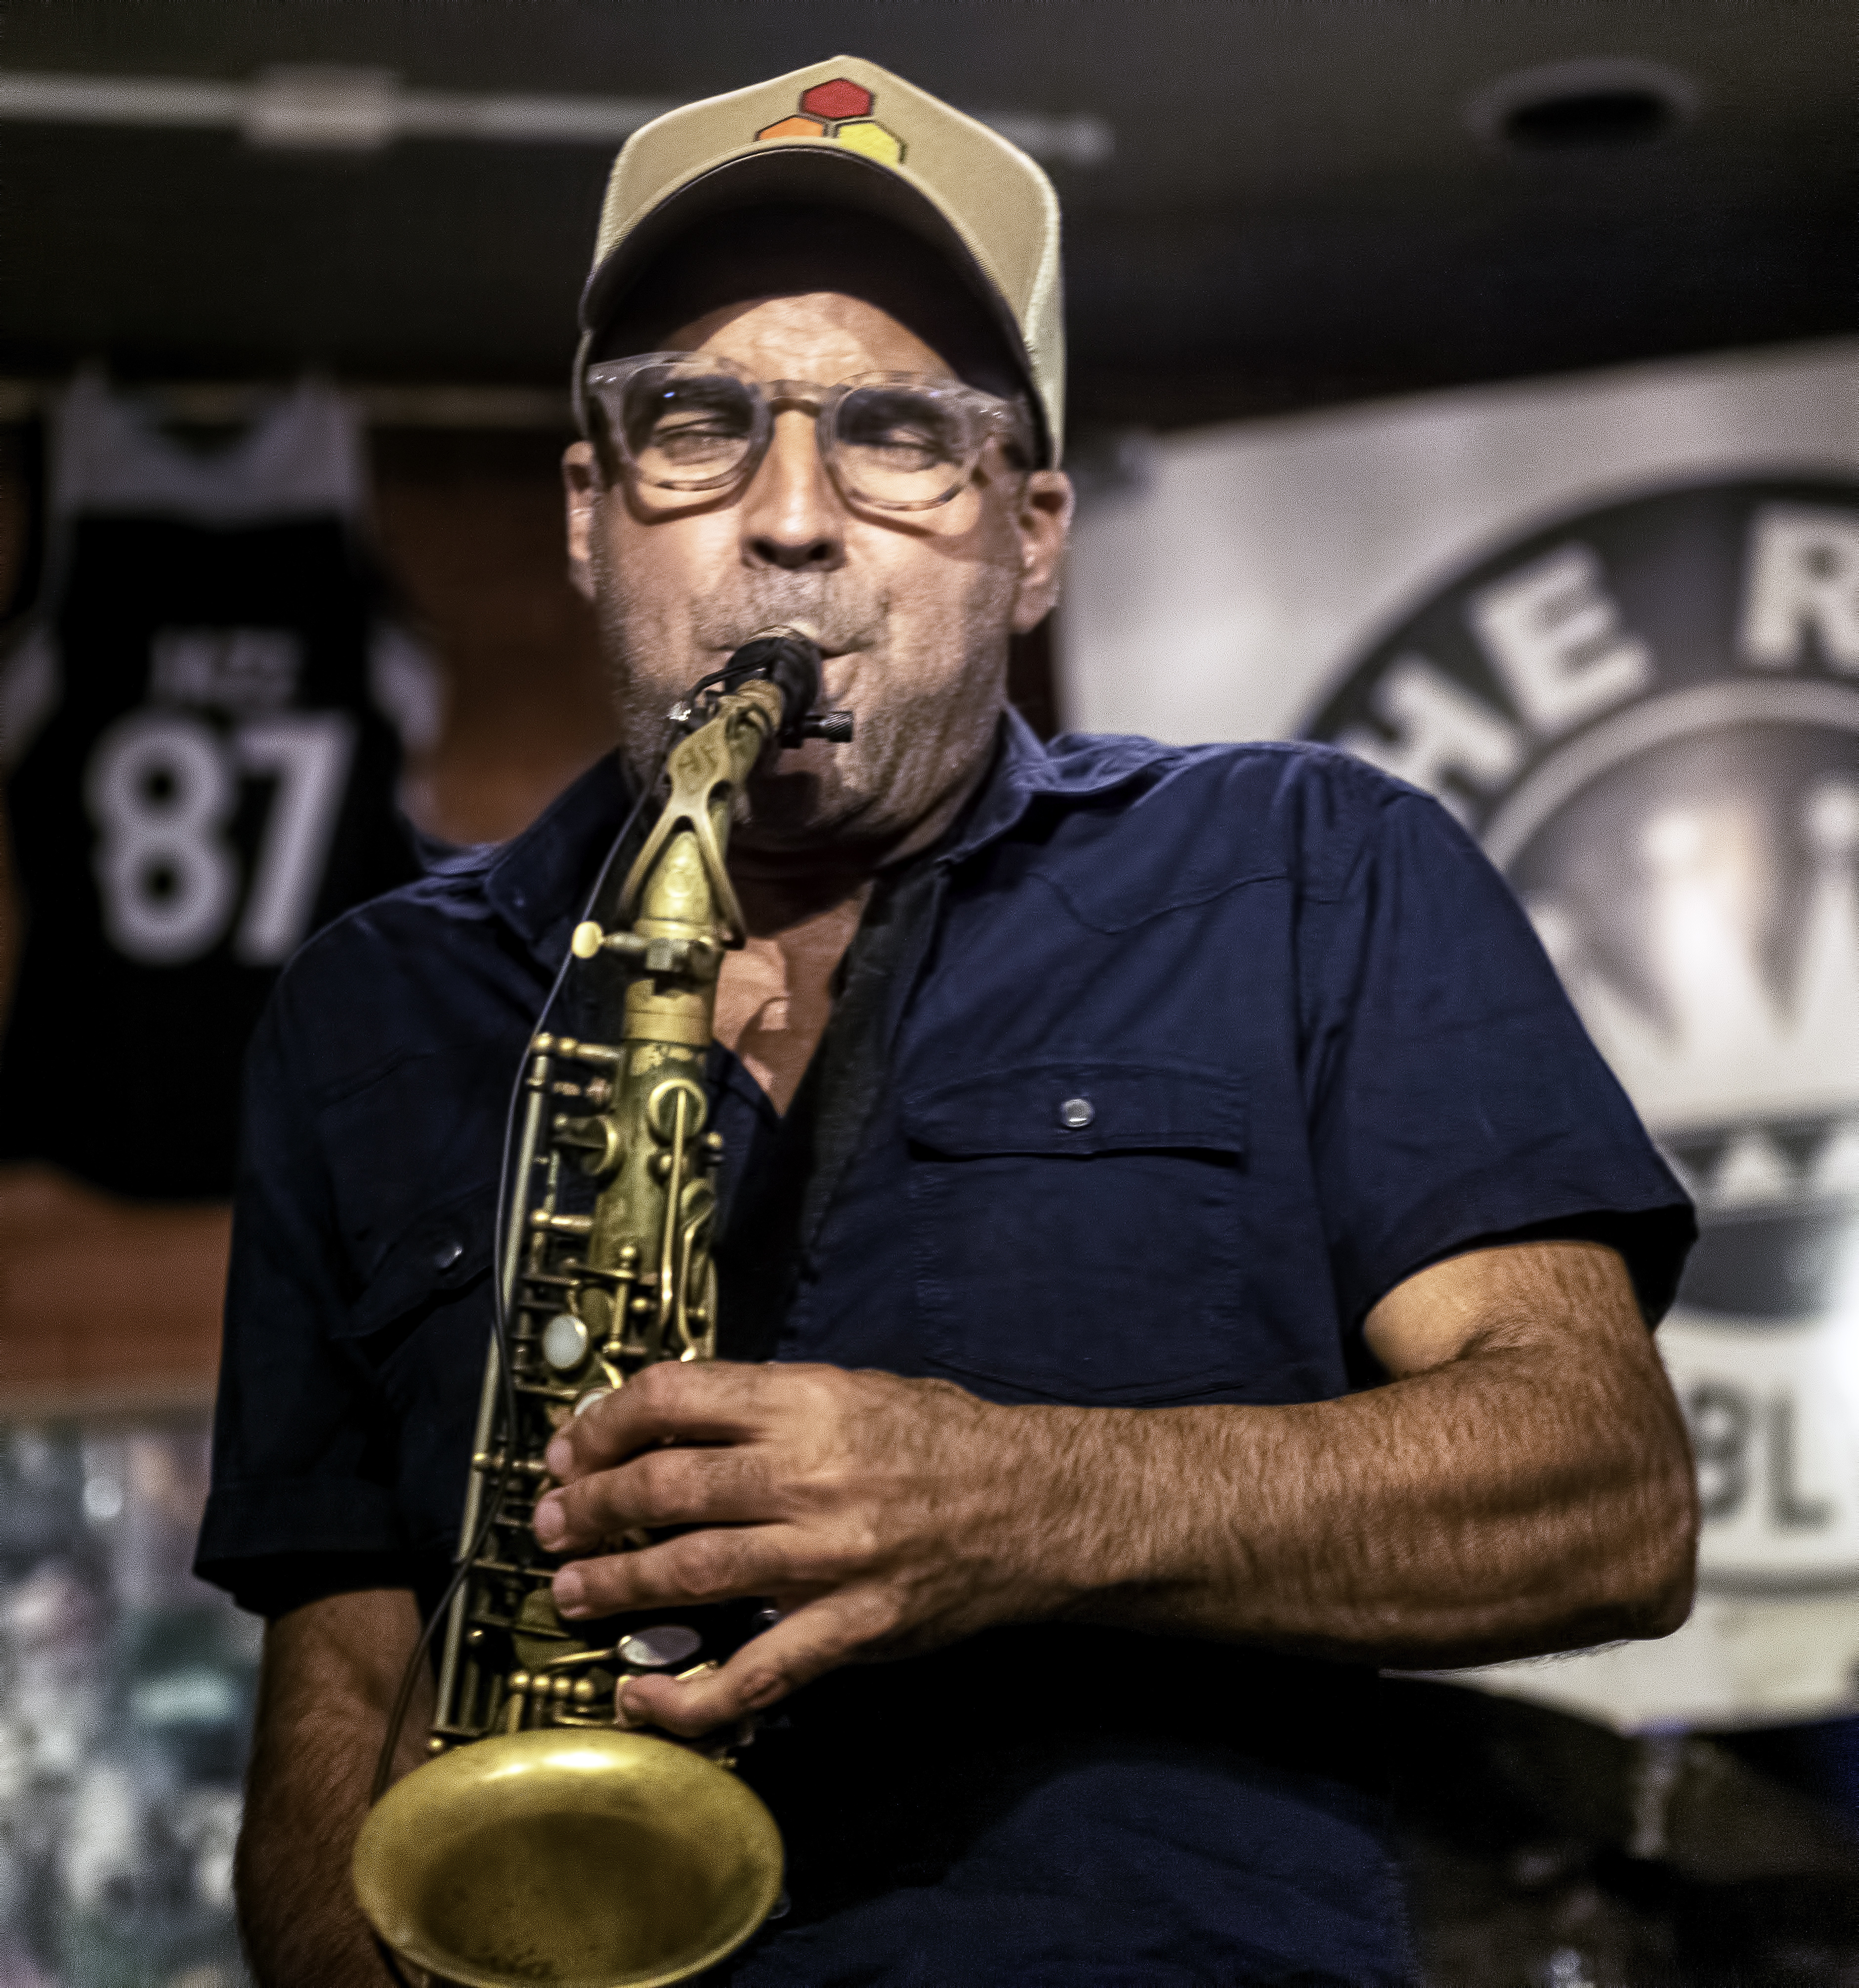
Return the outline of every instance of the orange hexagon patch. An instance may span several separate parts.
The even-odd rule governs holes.
[[[828,128],[816,119],[794,114],[756,132],[757,140],[825,137]]]

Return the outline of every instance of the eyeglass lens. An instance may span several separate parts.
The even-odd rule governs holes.
[[[643,480],[661,488],[695,489],[713,487],[732,479],[759,439],[759,397],[748,384],[722,372],[698,373],[651,366],[634,374],[625,382],[620,422],[626,453]]]
[[[883,381],[850,386],[828,396],[828,416],[820,434],[837,475],[850,495],[888,508],[920,509],[947,501],[968,478],[983,438],[981,425],[958,394],[930,384]],[[727,371],[668,364],[644,367],[625,380],[617,423],[626,454],[644,483],[662,489],[695,491],[724,488],[732,482],[764,445],[771,416],[760,387]]]

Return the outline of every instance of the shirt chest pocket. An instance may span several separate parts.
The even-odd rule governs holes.
[[[435,1361],[465,1371],[483,1361],[482,1334],[468,1328],[489,1316],[489,1278],[496,1205],[495,1190],[478,1186],[413,1219],[383,1254],[348,1312],[331,1333],[390,1398],[404,1403],[441,1378],[428,1371]],[[458,1344],[462,1333],[469,1351]]]
[[[914,1298],[927,1359],[954,1375],[1000,1384],[1022,1398],[1126,1404],[1188,1398],[1230,1381],[1240,1354],[1241,1205],[1246,1158],[1246,1092],[1230,1075],[1179,1065],[1054,1060],[982,1074],[905,1094]]]

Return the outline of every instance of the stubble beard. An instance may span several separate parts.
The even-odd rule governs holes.
[[[831,852],[835,859],[871,868],[915,847],[976,783],[988,764],[1005,698],[1006,659],[1013,595],[1012,578],[989,567],[977,568],[956,631],[923,630],[941,654],[924,658],[900,651],[891,599],[847,568],[811,573],[735,568],[681,614],[674,606],[630,600],[604,559],[596,560],[596,602],[600,638],[620,727],[620,757],[636,782],[651,779],[673,734],[667,711],[689,687],[665,662],[680,658],[691,680],[718,668],[742,644],[768,627],[798,622],[810,624],[829,654],[823,701],[853,709],[855,735],[849,745],[811,744],[765,760],[751,779],[732,833],[732,850],[780,860]]]

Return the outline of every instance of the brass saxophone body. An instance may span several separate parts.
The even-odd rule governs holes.
[[[550,1583],[559,1560],[537,1545],[531,1516],[548,1479],[543,1452],[559,1426],[656,1361],[714,1357],[718,1316],[711,1239],[722,1141],[708,1129],[705,1070],[720,963],[744,928],[725,860],[732,808],[749,775],[772,744],[850,736],[848,714],[810,715],[819,681],[818,650],[793,631],[773,631],[745,646],[676,713],[688,729],[667,756],[665,803],[620,888],[611,929],[584,921],[570,942],[578,971],[622,989],[616,1041],[536,1033],[526,1056],[500,1267],[507,1372],[495,1337],[485,1376],[461,1531],[459,1574],[444,1620],[429,1760],[376,1803],[356,1844],[357,1895],[386,1946],[439,1980],[482,1988],[659,1988],[711,1966],[756,1929],[780,1894],[782,1848],[772,1817],[732,1772],[728,1744],[690,1746],[616,1726],[614,1691],[625,1675],[716,1662],[745,1638],[744,1609],[675,1610],[570,1626],[556,1614]]]

